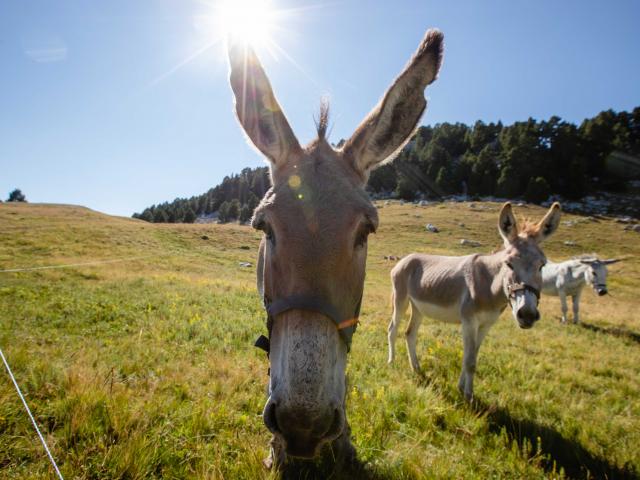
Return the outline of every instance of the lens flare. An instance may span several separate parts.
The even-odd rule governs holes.
[[[275,23],[277,11],[274,9],[269,0],[223,0],[216,6],[216,14],[218,26],[230,40],[245,42],[254,46],[261,46],[267,44],[271,41],[272,30]]]

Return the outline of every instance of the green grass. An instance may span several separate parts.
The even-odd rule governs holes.
[[[260,416],[265,399],[267,364],[264,353],[251,346],[254,338],[264,330],[264,315],[255,286],[255,268],[239,267],[241,261],[255,262],[259,235],[247,227],[235,225],[154,225],[68,206],[0,204],[0,269],[77,263],[105,259],[144,257],[118,263],[62,269],[0,274],[0,343],[66,478],[92,479],[193,478],[272,478],[260,462],[266,456],[269,436]],[[605,257],[631,257],[611,269],[609,287],[612,297],[597,298],[591,291],[582,296],[582,321],[590,327],[559,325],[559,301],[546,297],[542,301],[543,320],[530,331],[520,331],[507,313],[492,329],[481,349],[475,387],[478,403],[468,407],[456,391],[462,351],[459,328],[424,319],[417,346],[427,376],[420,378],[410,372],[403,342],[398,341],[399,355],[395,365],[386,365],[386,329],[390,314],[388,274],[394,263],[383,259],[383,255],[404,255],[413,251],[460,255],[493,249],[500,241],[495,227],[499,205],[439,204],[423,207],[393,203],[380,208],[381,228],[371,239],[361,323],[354,340],[348,368],[349,388],[347,413],[352,427],[354,443],[369,475],[378,478],[602,478],[637,477],[640,473],[640,323],[637,294],[640,283],[640,236],[607,219],[595,222],[575,216],[562,217],[582,220],[572,227],[563,226],[545,246],[551,260],[593,250]],[[53,472],[6,373],[0,373],[0,478],[53,478]],[[477,239],[484,245],[476,250],[458,245],[461,238]],[[533,206],[516,210],[537,219],[544,211]],[[424,232],[428,221],[442,229],[438,235]],[[576,241],[579,247],[564,247],[564,240]]]

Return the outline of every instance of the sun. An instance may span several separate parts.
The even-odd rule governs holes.
[[[215,13],[217,26],[224,34],[228,40],[245,42],[254,46],[263,46],[271,41],[272,30],[275,23],[277,12],[269,0],[221,0],[216,4]]]

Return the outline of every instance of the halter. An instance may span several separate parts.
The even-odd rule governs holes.
[[[342,318],[336,308],[330,303],[321,298],[310,295],[298,294],[271,301],[265,294],[264,299],[265,309],[267,313],[267,326],[268,336],[260,335],[253,345],[263,350],[268,354],[270,353],[270,339],[272,327],[274,319],[277,315],[287,311],[296,309],[315,312],[319,313],[331,319],[335,324],[341,337],[349,351],[353,334],[357,328],[362,298],[362,294],[357,304],[354,315],[349,318]]]
[[[511,303],[511,299],[515,299],[516,292],[521,291],[529,291],[535,295],[538,304],[540,300],[540,291],[536,288],[530,285],[523,282],[519,282],[517,283],[511,283],[507,286],[508,298]]]

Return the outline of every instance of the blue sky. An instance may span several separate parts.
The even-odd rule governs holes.
[[[217,36],[206,19],[216,11],[205,0],[111,0],[107,2],[3,0],[0,6],[0,196],[4,199],[13,188],[20,187],[30,201],[79,204],[111,214],[128,215],[154,203],[202,193],[228,175],[264,163],[257,153],[248,147],[233,115],[225,54],[221,42],[193,57]],[[438,27],[446,34],[445,62],[439,80],[426,91],[430,101],[423,123],[523,120],[531,116],[540,120],[555,114],[576,123],[605,109],[628,110],[640,104],[640,1],[485,1],[271,0],[276,9],[297,9],[281,19],[273,38],[288,56],[258,49],[281,104],[301,142],[313,139],[314,118],[321,96],[328,94],[332,105],[332,142],[349,136],[408,60],[428,27]]]

